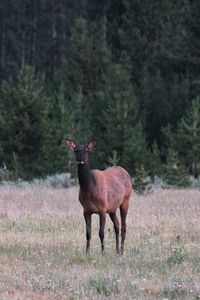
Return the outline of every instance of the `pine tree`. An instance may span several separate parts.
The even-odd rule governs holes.
[[[177,133],[177,138],[178,150],[180,154],[180,156],[184,163],[186,167],[190,169],[193,175],[197,176],[200,172],[200,116],[200,97],[196,97],[192,102],[192,104],[189,110],[187,111],[178,124]]]
[[[148,173],[144,168],[145,167],[141,164],[140,166],[135,169],[135,173],[133,181],[133,188],[136,193],[141,194],[147,194],[151,192],[152,191],[152,187],[150,181]]]
[[[66,172],[66,168],[68,161],[71,161],[74,156],[71,152],[66,151],[65,140],[67,138],[72,138],[73,136],[77,136],[78,127],[75,128],[75,116],[72,108],[72,104],[70,99],[66,95],[64,86],[65,85],[61,84],[58,90],[51,94],[48,98],[48,104],[46,107],[45,112],[46,116],[45,120],[46,126],[48,130],[46,134],[46,143],[42,149],[43,151],[43,167],[45,167],[46,174],[52,174],[58,172]]]
[[[150,173],[152,177],[157,176],[161,176],[163,170],[162,169],[161,154],[156,141],[155,140],[152,146],[149,158],[147,164],[150,171]]]
[[[46,131],[44,114],[46,101],[46,96],[43,89],[44,85],[44,79],[41,75],[36,75],[31,67],[25,67],[21,70],[16,87],[13,87],[5,83],[3,86],[1,96],[0,135],[0,139],[2,144],[1,163],[4,163],[13,171],[14,177],[22,177],[28,179],[32,178],[34,176],[41,176],[43,171],[41,163],[42,159],[42,148],[45,144]]]
[[[165,167],[165,171],[164,178],[165,181],[168,186],[187,187],[190,185],[190,181],[189,176],[180,160],[179,161],[178,154],[175,150],[171,149],[170,148],[167,159],[167,163]]]
[[[96,97],[96,92],[102,82],[105,82],[105,70],[107,67],[109,60],[109,52],[106,39],[106,18],[102,17],[96,22],[89,24],[86,19],[79,17],[76,21],[73,28],[71,36],[70,45],[69,56],[64,67],[63,72],[64,76],[63,80],[68,88],[67,92],[73,104],[75,119],[77,124],[82,124],[79,126],[81,139],[82,142],[88,142],[88,139],[95,136],[99,126],[97,115],[101,107],[101,105]]]
[[[113,150],[117,151],[119,159],[119,163],[128,169],[133,174],[136,161],[141,161],[145,160],[146,148],[145,140],[141,123],[138,117],[137,100],[134,94],[127,67],[123,62],[118,64],[110,64],[107,71],[105,84],[97,95],[98,102],[102,104],[99,113],[99,135],[101,143],[101,151],[99,151],[99,160],[103,159],[105,163]]]
[[[171,152],[172,150],[178,153],[177,144],[177,133],[172,127],[169,123],[166,127],[161,128],[163,142],[163,146],[161,149],[161,154],[166,165],[167,159],[169,156],[170,158]],[[164,170],[163,171],[164,173]]]

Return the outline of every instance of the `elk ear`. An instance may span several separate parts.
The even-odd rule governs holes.
[[[87,146],[88,151],[92,151],[93,149],[96,145],[96,141],[94,140],[90,142]]]
[[[66,145],[71,149],[69,150],[74,150],[76,146],[70,139],[68,139],[65,141]]]

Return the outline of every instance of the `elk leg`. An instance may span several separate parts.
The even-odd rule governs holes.
[[[124,247],[124,243],[126,234],[126,220],[127,212],[128,208],[125,206],[121,205],[120,208],[121,224],[121,254],[123,254]]]
[[[116,251],[119,255],[119,223],[116,213],[110,213],[109,215],[114,225],[114,227],[116,238]]]
[[[84,211],[84,215],[86,226],[86,237],[87,241],[86,246],[86,253],[88,253],[90,249],[91,232],[91,213]]]
[[[106,218],[106,214],[105,212],[101,212],[99,213],[100,227],[99,232],[99,236],[101,243],[101,251],[103,254],[104,250],[104,234],[105,226]]]

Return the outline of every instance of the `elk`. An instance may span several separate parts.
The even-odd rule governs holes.
[[[101,252],[104,253],[104,234],[106,218],[106,213],[108,213],[114,225],[114,229],[116,238],[116,252],[119,254],[123,254],[126,231],[126,218],[129,205],[129,201],[132,190],[132,179],[126,170],[119,166],[110,167],[102,171],[100,170],[90,170],[88,162],[88,154],[92,151],[96,144],[96,141],[92,141],[88,144],[74,144],[71,139],[67,139],[66,143],[70,150],[74,151],[78,169],[78,178],[80,187],[79,192],[79,200],[83,207],[85,223],[86,223],[86,254],[90,250],[91,230],[91,218],[92,214],[98,214],[100,223],[99,236],[101,243]],[[120,209],[121,223],[121,246],[119,249],[119,222],[116,213],[118,208]]]

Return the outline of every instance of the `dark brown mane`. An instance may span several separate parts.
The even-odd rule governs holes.
[[[78,176],[79,184],[82,190],[87,191],[88,191],[91,185],[94,184],[95,180],[94,175],[93,177],[92,173],[87,164],[78,164]]]

